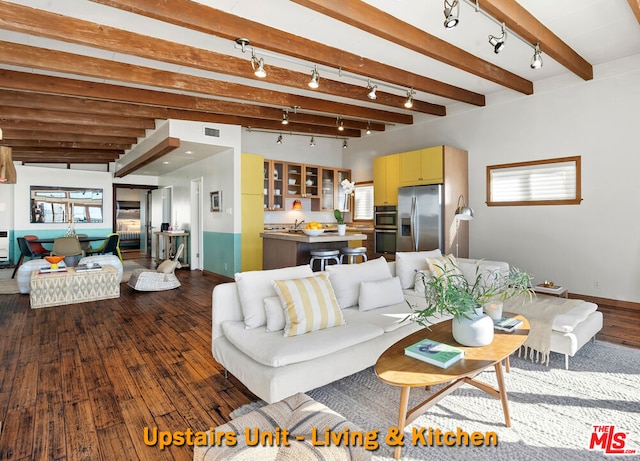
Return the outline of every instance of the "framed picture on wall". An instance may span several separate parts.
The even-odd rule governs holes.
[[[215,192],[210,192],[211,208],[210,212],[218,212],[222,211],[221,200],[221,191],[213,191]]]

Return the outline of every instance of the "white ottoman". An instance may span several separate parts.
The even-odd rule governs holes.
[[[324,439],[324,431],[327,427],[336,432],[348,430],[349,434],[361,433],[366,434],[355,424],[346,420],[342,416],[304,394],[298,393],[283,400],[260,408],[237,418],[225,424],[215,428],[215,434],[229,432],[236,434],[237,443],[230,447],[223,443],[212,446],[194,446],[194,461],[205,461],[226,460],[241,461],[310,460],[345,460],[362,461],[371,459],[371,451],[360,445],[347,443],[327,446],[312,446],[311,435],[314,428],[319,432],[319,439]],[[267,433],[275,433],[277,428],[289,430],[287,447],[282,444],[248,446],[245,437],[246,428]],[[379,443],[380,439],[375,439]]]
[[[21,294],[29,294],[30,292],[31,271],[39,271],[43,267],[48,267],[49,263],[43,259],[34,259],[23,262],[18,269],[16,277],[17,282],[19,290]]]

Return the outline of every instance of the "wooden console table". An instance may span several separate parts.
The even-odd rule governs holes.
[[[103,299],[116,298],[120,297],[120,286],[118,282],[119,270],[110,265],[102,265],[102,269],[78,272],[71,266],[64,272],[40,273],[36,271],[31,272],[30,287],[30,300],[31,308],[37,308],[93,301]]]
[[[181,267],[189,267],[189,262],[188,257],[189,253],[188,246],[188,238],[189,234],[186,232],[173,232],[168,231],[164,232],[154,232],[155,240],[155,263],[159,264],[166,259],[170,259],[175,255],[178,245],[178,238],[181,238],[184,245],[184,249],[179,259]],[[160,237],[164,238],[162,239],[165,251],[165,257],[162,257],[160,246]]]

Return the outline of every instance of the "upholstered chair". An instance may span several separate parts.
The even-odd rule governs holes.
[[[71,267],[76,266],[80,257],[84,256],[84,252],[81,247],[80,243],[76,237],[62,237],[55,239],[51,255],[65,256],[64,260],[66,265]]]

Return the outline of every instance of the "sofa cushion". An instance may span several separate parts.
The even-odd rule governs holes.
[[[400,283],[399,277],[394,277],[376,281],[361,282],[360,289],[358,306],[360,311],[365,311],[395,304],[401,303],[405,300]]]
[[[340,307],[344,309],[358,304],[361,282],[381,280],[392,278],[391,273],[387,263],[383,256],[379,258],[358,264],[353,264],[335,265],[327,266],[326,270],[329,275],[330,281],[333,288]]]
[[[280,332],[266,332],[266,328],[246,329],[242,321],[224,321],[221,326],[228,341],[252,359],[266,366],[278,367],[310,360],[337,352],[344,349],[349,348],[384,334],[384,330],[380,326],[364,322],[346,323],[338,327],[315,331],[302,335],[286,337]]]
[[[431,270],[419,270],[415,272],[415,277],[413,291],[417,294],[424,295],[425,291],[425,285],[428,283],[432,276]]]
[[[468,260],[459,258],[461,259],[457,259],[457,264],[462,273],[470,284],[474,284],[478,274],[480,274],[481,280],[482,283],[486,284],[490,283],[491,279],[496,273],[505,275],[509,273],[509,264],[505,262],[478,260]]]
[[[269,297],[264,299],[265,312],[266,316],[266,329],[270,332],[284,330],[286,320],[281,300],[278,295],[273,297]]]
[[[439,277],[445,273],[448,275],[463,275],[457,264],[456,258],[452,255],[445,255],[445,256],[433,258],[431,257],[426,258],[427,262],[428,268],[435,277]]]
[[[284,336],[293,336],[344,324],[343,317],[327,274],[322,273],[311,277],[288,280],[277,280],[273,282],[284,309],[285,321]]]
[[[573,332],[574,329],[590,315],[597,310],[598,306],[596,304],[589,302],[584,302],[574,307],[568,311],[562,314],[556,315],[553,322],[552,329],[556,331],[568,333]]]
[[[264,306],[264,298],[278,295],[277,294],[272,284],[273,280],[283,280],[311,276],[313,273],[309,265],[300,266],[269,270],[243,272],[235,274],[235,278],[246,328],[255,328],[266,325],[266,316]]]
[[[407,252],[396,252],[396,273],[400,280],[402,289],[411,289],[414,285],[414,279],[416,271],[428,269],[427,261],[426,258],[434,258],[443,257],[439,248],[431,251]]]

